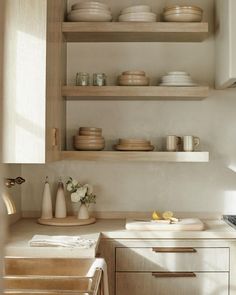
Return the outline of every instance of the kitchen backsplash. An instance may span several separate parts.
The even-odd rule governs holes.
[[[72,137],[81,126],[90,126],[101,127],[107,144],[106,149],[111,148],[118,138],[125,137],[143,137],[150,140],[162,150],[164,146],[164,137],[169,134],[174,134],[179,136],[192,135],[200,137],[201,141],[200,150],[210,151],[210,163],[168,163],[88,162],[66,161],[43,165],[22,165],[22,175],[27,181],[22,187],[22,211],[28,214],[40,211],[44,179],[47,174],[54,184],[53,189],[55,193],[56,182],[61,175],[64,180],[69,176],[94,184],[97,197],[96,211],[134,211],[171,210],[181,212],[236,212],[236,140],[235,131],[236,121],[235,112],[236,106],[235,89],[221,91],[211,91],[209,98],[205,100],[196,102],[146,101],[132,102],[106,101],[73,101],[67,102],[67,148],[72,150]],[[68,44],[67,76],[69,84],[74,83],[76,72],[105,72],[108,76],[108,83],[115,84],[116,78],[122,71],[136,69],[145,71],[152,79],[151,83],[155,85],[160,77],[167,72],[176,70],[189,72],[194,79],[200,83],[213,86],[214,80],[214,40],[212,36],[213,22],[214,1],[197,0],[188,2],[204,8],[204,20],[209,21],[211,36],[202,43],[72,43]],[[121,8],[141,2],[139,1],[106,1],[117,15]],[[163,8],[167,4],[177,3],[175,1],[157,1],[151,0],[147,2],[156,10]],[[176,1],[180,3],[186,3],[186,1]],[[69,1],[69,4],[77,1]]]

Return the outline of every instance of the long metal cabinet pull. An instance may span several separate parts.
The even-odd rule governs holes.
[[[172,277],[176,278],[189,277],[196,277],[196,274],[193,272],[152,272],[152,276],[153,276],[157,278],[174,278]]]
[[[153,251],[157,253],[195,253],[198,251],[194,248],[188,247],[172,247],[174,248],[170,247],[155,247],[151,249],[153,250]]]

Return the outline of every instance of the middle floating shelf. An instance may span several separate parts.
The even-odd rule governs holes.
[[[147,152],[121,151],[63,151],[59,154],[61,155],[61,160],[69,160],[92,161],[134,161],[139,162],[137,161],[146,162],[184,162],[209,162],[209,152],[159,152],[155,151],[151,152]]]
[[[62,86],[62,96],[66,97],[67,100],[128,100],[132,101],[141,100],[178,100],[195,101],[202,100],[208,96],[209,92],[209,86],[183,87],[174,87],[152,86],[91,86]]]

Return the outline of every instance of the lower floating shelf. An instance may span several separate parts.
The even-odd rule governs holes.
[[[128,151],[124,152],[116,151],[61,151],[61,160],[69,160],[92,161],[128,161],[159,162],[209,162],[209,152],[134,152]]]

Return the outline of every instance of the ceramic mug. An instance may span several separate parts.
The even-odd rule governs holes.
[[[189,135],[187,135],[183,137],[183,150],[186,152],[190,152],[194,151],[196,147],[200,144],[200,139],[197,137]]]
[[[181,137],[179,137],[175,135],[168,135],[166,138],[166,150],[169,151],[176,151],[180,149],[181,141]]]

